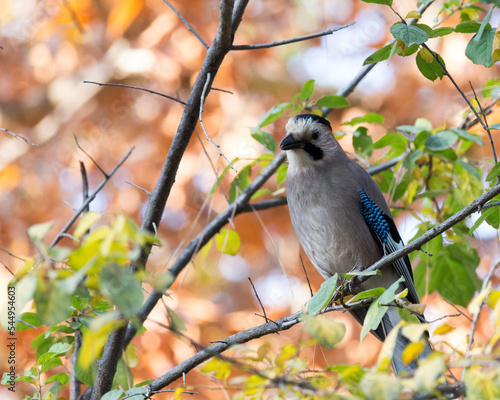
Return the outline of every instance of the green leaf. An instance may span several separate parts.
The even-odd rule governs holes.
[[[32,241],[42,241],[44,236],[51,230],[55,222],[51,221],[34,225],[28,228],[28,235]]]
[[[487,181],[491,181],[496,180],[496,177],[500,175],[500,162],[499,162],[491,169],[486,178]]]
[[[361,300],[374,297],[380,297],[381,294],[385,292],[384,288],[375,288],[367,290],[361,292],[357,294],[348,301],[347,304],[351,304],[360,300]]]
[[[72,347],[72,345],[68,343],[54,343],[56,344],[52,345],[48,351],[49,352],[61,355],[62,354],[64,354],[69,351]]]
[[[306,103],[311,97],[314,91],[315,84],[315,80],[307,80],[309,81],[305,82],[301,89],[300,94],[300,98],[302,103]]]
[[[402,390],[402,385],[400,381],[383,373],[372,372],[366,374],[363,378],[360,385],[362,392],[366,397],[362,397],[371,400],[382,400],[397,399]]]
[[[402,135],[398,133],[388,133],[380,139],[371,145],[371,149],[378,149],[383,148],[387,146],[390,146],[394,148],[402,149],[406,149],[408,144],[408,140]]]
[[[441,27],[433,30],[434,31],[434,35],[435,37],[439,37],[447,35],[455,31],[454,30],[452,27]]]
[[[455,243],[444,247],[439,254],[435,255],[436,261],[431,273],[429,284],[429,292],[436,290],[446,299],[455,304],[466,307],[476,291],[480,289],[482,282],[476,273],[476,269],[479,263],[479,258],[476,251],[467,243]]]
[[[16,331],[26,330],[27,329],[32,329],[34,325],[34,327],[38,327],[42,325],[42,321],[41,321],[39,316],[37,313],[29,312],[25,312],[18,317],[18,323],[16,327]]]
[[[405,280],[402,276],[398,281],[394,282],[390,287],[383,292],[379,298],[372,302],[369,308],[364,321],[363,326],[361,331],[360,340],[362,342],[368,333],[372,330],[376,330],[380,324],[389,307],[382,305],[387,304],[394,300],[395,294],[399,287],[399,284]]]
[[[468,400],[492,400],[500,398],[500,376],[497,369],[487,369],[483,371],[477,366],[473,366],[465,370],[464,382],[466,386],[466,395]]]
[[[45,383],[46,384],[57,381],[64,385],[68,384],[69,380],[69,376],[65,373],[57,373],[49,378]]]
[[[275,121],[283,115],[288,109],[292,107],[292,104],[288,103],[283,103],[273,106],[266,114],[263,119],[260,123],[258,127],[261,128],[270,124]]]
[[[428,150],[434,151],[438,151],[447,149],[451,147],[458,140],[458,136],[450,130],[444,130],[436,133],[428,137],[426,141],[425,140],[425,145]]]
[[[367,129],[364,127],[358,127],[353,133],[353,146],[356,153],[362,155],[371,156],[372,152],[370,148],[373,143],[372,139],[367,133]]]
[[[457,161],[462,168],[468,173],[475,177],[478,180],[480,180],[480,173],[479,173],[477,168],[470,164],[470,163],[460,159]]]
[[[389,58],[391,54],[392,44],[390,44],[383,47],[376,51],[367,58],[364,60],[363,65],[373,64],[385,60]]]
[[[345,335],[346,328],[344,324],[335,321],[323,315],[308,315],[305,320],[304,329],[310,336],[327,349],[331,349],[341,341]]]
[[[284,164],[281,164],[277,171],[276,182],[277,186],[278,186],[283,182],[286,180],[286,176],[288,167],[288,164],[286,163],[282,163]]]
[[[259,128],[252,128],[251,132],[251,136],[257,141],[266,147],[266,149],[273,153],[275,152],[277,148],[277,144],[275,140],[271,134]]]
[[[479,37],[479,32],[475,35],[471,39],[468,44],[465,51],[465,55],[475,64],[490,67],[493,63],[492,55],[493,43],[495,36],[495,29],[486,29],[483,34]]]
[[[100,400],[119,400],[122,396],[126,395],[125,394],[124,390],[120,389],[115,389],[106,393],[102,396]]]
[[[383,124],[384,120],[384,117],[380,114],[372,112],[373,113],[368,113],[363,116],[354,118],[351,120],[347,122],[342,123],[342,125],[354,126],[363,123],[374,123]]]
[[[363,2],[368,3],[378,4],[383,5],[392,6],[393,1],[391,0],[362,0]]]
[[[416,161],[418,160],[425,154],[423,150],[419,149],[408,154],[403,160],[403,165],[406,169],[410,170],[414,169],[416,165]]]
[[[404,23],[397,23],[392,25],[390,29],[391,34],[397,39],[403,42],[407,46],[411,46],[414,44],[418,44],[425,43],[429,38],[428,34],[422,29],[412,25],[408,25]]]
[[[56,324],[68,318],[70,314],[70,308],[72,304],[72,296],[66,292],[62,281],[56,282],[39,280],[37,289],[34,295],[34,299],[37,311],[43,324],[48,325]]]
[[[225,254],[234,255],[238,253],[241,243],[240,237],[236,231],[229,229],[224,229],[215,235],[215,241],[218,251]]]
[[[183,320],[176,314],[174,310],[169,307],[167,307],[167,312],[170,319],[171,326],[178,331],[182,331],[180,332],[186,331],[186,326]]]
[[[99,282],[99,286],[105,296],[111,300],[123,315],[130,316],[136,312],[142,307],[143,295],[141,284],[133,273],[126,268],[115,264],[111,264],[103,267]]]
[[[73,233],[73,236],[78,239],[82,237],[93,224],[99,220],[101,216],[99,213],[91,211],[84,214],[81,218],[78,224]]]
[[[317,314],[325,307],[326,307],[332,298],[335,292],[337,284],[338,277],[337,273],[322,283],[320,288],[314,295],[307,304],[306,312],[313,315]]]
[[[491,29],[491,27],[487,27],[490,25],[488,24],[492,14],[492,12],[495,7],[493,7],[495,6],[491,7],[487,14],[481,23],[480,29],[479,30],[477,34],[478,38],[481,38],[486,28]]]
[[[477,135],[471,133],[463,129],[455,128],[449,128],[448,130],[454,133],[460,138],[467,141],[475,143],[481,146],[485,144],[483,140]]]
[[[443,68],[439,62],[433,57],[432,61],[430,62],[422,57],[422,52],[418,52],[416,58],[416,63],[419,70],[423,76],[432,81],[434,81],[438,78],[442,79],[445,72]],[[436,53],[439,59],[443,65],[445,65],[444,60]]]
[[[317,100],[316,105],[322,107],[326,107],[334,109],[348,107],[350,104],[345,97],[341,96],[333,95],[329,95],[327,96],[321,97],[321,98]]]
[[[479,31],[481,24],[478,23],[474,21],[465,21],[455,26],[454,31],[458,33],[476,33]]]
[[[500,123],[496,123],[490,126],[489,125],[489,129],[491,129],[500,130]]]

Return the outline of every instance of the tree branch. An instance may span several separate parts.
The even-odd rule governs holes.
[[[197,251],[203,247],[233,216],[243,212],[247,212],[252,211],[248,203],[252,195],[263,185],[264,185],[285,159],[285,152],[280,152],[275,158],[240,195],[235,202],[230,204],[227,208],[210,222],[203,231],[198,234],[189,244],[179,256],[174,263],[169,269],[167,273],[175,279],[184,268],[191,262]],[[129,324],[125,340],[126,346],[131,341],[138,329],[138,323],[142,324],[156,305],[164,293],[153,290],[140,311],[138,312],[135,325]],[[265,203],[264,207],[270,203]],[[280,199],[280,203],[284,201]]]
[[[80,207],[73,215],[70,219],[61,230],[49,246],[50,247],[54,247],[61,239],[64,235],[83,212],[87,209],[89,205],[121,166],[129,157],[133,153],[134,148],[132,148],[120,161],[112,170],[109,174],[107,174],[103,180],[99,185],[86,199]]]
[[[33,146],[37,146],[37,144],[29,141],[25,138],[13,132],[8,129],[4,128],[0,128],[0,132],[1,131],[5,132],[11,135],[17,139],[19,139],[23,141],[27,144]]]
[[[121,87],[128,88],[136,90],[143,91],[163,97],[164,97],[179,103],[185,106],[186,102],[172,96],[161,93],[150,89],[139,87],[129,85],[113,83],[102,83],[91,81],[84,80],[83,83],[96,84],[94,85],[103,86],[108,86]]]
[[[276,321],[270,321],[263,324],[232,335],[222,340],[199,351],[170,370],[167,373],[151,382],[148,387],[152,390],[158,390],[170,384],[181,377],[186,373],[210,358],[218,355],[227,350],[232,346],[248,342],[255,339],[271,334],[287,330],[301,322],[302,310],[289,316],[280,319]],[[365,306],[374,299],[369,298],[360,301],[350,305],[349,309],[351,309]],[[345,311],[344,305],[335,305],[324,310],[324,312],[341,311]]]
[[[292,38],[274,42],[260,44],[240,45],[233,45],[231,50],[248,50],[265,49],[280,46],[287,45],[293,43],[309,40],[329,35],[333,33],[351,26],[355,24],[355,22],[341,26],[337,28],[331,29],[321,32],[310,34]]]

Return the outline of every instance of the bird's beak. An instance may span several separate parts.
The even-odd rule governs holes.
[[[290,150],[299,148],[303,148],[306,142],[303,140],[296,140],[293,136],[292,134],[288,134],[280,143],[280,148],[283,150]]]

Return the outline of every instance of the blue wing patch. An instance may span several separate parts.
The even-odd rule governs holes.
[[[364,190],[361,188],[358,193],[360,201],[360,211],[369,228],[375,233],[382,243],[387,243],[388,238],[390,231],[390,226],[386,220],[384,212],[379,208],[377,204],[370,199],[366,194]]]

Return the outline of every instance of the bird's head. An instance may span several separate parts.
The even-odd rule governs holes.
[[[290,163],[302,168],[310,166],[317,166],[322,164],[326,161],[334,158],[340,149],[340,153],[345,156],[333,134],[330,123],[324,118],[313,114],[302,114],[294,117],[289,120],[285,128],[287,134],[280,144],[280,149],[288,151],[288,158]]]

